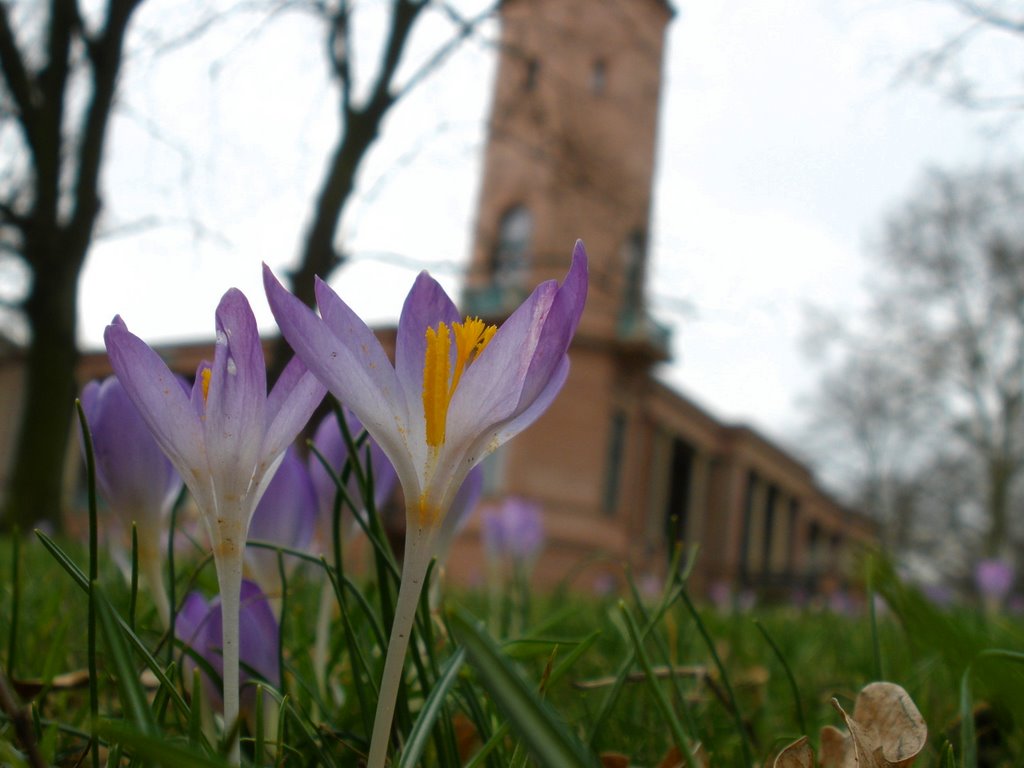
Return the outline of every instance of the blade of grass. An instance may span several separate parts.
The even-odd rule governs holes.
[[[134,632],[136,624],[136,617],[138,590],[138,533],[136,524],[133,520],[131,527],[130,573],[130,588],[129,611],[128,625]]]
[[[94,584],[94,596],[96,603],[96,611],[103,637],[106,643],[121,695],[121,704],[130,720],[146,735],[154,735],[159,732],[144,690],[139,681],[137,671],[115,618],[116,614],[112,606],[98,584]]]
[[[134,650],[138,653],[162,685],[170,690],[172,699],[181,714],[187,715],[189,707],[164,669],[156,660],[147,647],[128,626],[120,616],[115,616],[116,620],[121,630]],[[87,577],[66,553],[42,531],[36,530],[36,535],[44,546],[79,586],[85,593],[89,591]]]
[[[715,664],[726,692],[732,714],[741,738],[741,746],[743,754],[744,765],[752,764],[753,747],[750,741],[750,736],[741,712],[727,672],[707,629],[685,588],[679,595],[693,618]]]
[[[775,654],[782,666],[789,682],[794,701],[800,734],[804,734],[808,733],[798,686],[794,675],[788,663],[781,650],[767,630],[758,619],[754,619],[754,623]]]
[[[21,591],[20,564],[20,533],[16,525],[11,534],[11,579],[12,591],[10,609],[10,629],[8,638],[7,661],[7,674],[13,677],[16,660],[17,642],[19,631],[19,607]]]
[[[596,760],[560,721],[547,702],[540,698],[500,652],[492,639],[484,634],[469,617],[457,612],[450,617],[451,626],[485,689],[498,707],[508,718],[512,727],[526,744],[540,764],[562,768],[588,767],[597,766]]]
[[[91,434],[81,401],[76,399],[75,404],[83,437],[86,459],[88,510],[89,578],[86,586],[88,594],[87,648],[89,678],[89,690],[90,712],[93,722],[97,721],[99,714],[99,703],[98,680],[96,657],[97,621],[95,599],[95,585],[98,578],[98,532],[95,466],[95,457]],[[90,749],[93,768],[99,768],[100,760],[97,738],[94,736],[90,744]]]
[[[977,654],[964,670],[961,680],[960,696],[961,742],[961,759],[963,768],[978,768],[977,744],[974,721],[973,702],[970,679],[976,664],[981,661],[990,659],[1007,661],[1019,664],[1024,664],[1024,653],[1000,649],[986,649]]]
[[[205,753],[182,743],[168,740],[165,736],[141,733],[124,722],[101,721],[96,729],[99,735],[111,742],[115,742],[130,748],[135,756],[144,758],[148,764],[162,766],[162,768],[230,768],[229,763],[222,759]]]
[[[398,768],[415,768],[426,745],[438,716],[442,712],[445,699],[449,691],[457,680],[458,674],[465,660],[465,653],[461,648],[448,659],[424,704],[409,734],[398,764]]]
[[[635,620],[624,602],[620,600],[619,609],[624,619],[632,641],[635,654],[646,676],[655,704],[661,712],[668,724],[677,748],[686,759],[687,765],[691,768],[695,768],[691,746],[691,739],[684,731],[680,722],[665,693],[654,674],[650,660],[643,642],[640,637],[640,631]]]
[[[610,715],[635,661],[635,652],[630,650],[619,666],[614,683],[605,697],[591,727],[588,746],[593,749],[596,738],[603,730],[606,720]],[[647,622],[641,633],[641,639],[645,640],[647,635],[661,619],[683,590],[684,585],[676,583],[663,600],[651,620]]]

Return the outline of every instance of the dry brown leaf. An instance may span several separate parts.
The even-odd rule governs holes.
[[[629,768],[630,762],[629,757],[619,753],[605,752],[600,754],[599,758],[603,768]]]
[[[658,764],[655,768],[685,768],[686,764],[682,755],[677,746],[673,745]],[[692,756],[694,760],[694,764],[703,768],[708,768],[710,764],[707,753],[702,744],[698,743],[693,749]]]
[[[784,748],[776,758],[773,764],[773,768],[815,768],[814,753],[806,735]]]
[[[820,760],[821,768],[849,768],[856,765],[852,744],[850,744],[847,736],[833,726],[824,726],[820,732],[820,747],[821,751]]]
[[[847,714],[834,698],[833,705],[843,718],[849,731],[848,736],[831,727],[823,728],[821,734],[821,768],[905,768],[913,762],[924,747],[927,737],[927,728],[916,706],[903,688],[893,683],[877,682],[864,687],[856,698],[853,715]]]
[[[864,729],[874,732],[877,745],[877,757],[882,760],[879,764],[887,768],[905,768],[920,754],[927,740],[927,727],[919,711],[911,698],[903,688],[893,683],[878,682],[870,684],[863,689],[856,699],[853,717]]]
[[[677,746],[672,746],[662,759],[658,764],[657,768],[683,768],[684,762],[680,751]]]

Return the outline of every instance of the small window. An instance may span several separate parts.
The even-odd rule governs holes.
[[[523,84],[523,91],[531,91],[535,90],[538,81],[540,64],[536,57],[529,57],[525,63],[525,70]]]
[[[607,85],[607,65],[604,59],[599,58],[594,61],[591,70],[591,76],[590,87],[592,92],[596,95],[604,95]]]
[[[529,264],[529,252],[533,226],[533,218],[531,212],[525,206],[517,205],[508,210],[502,217],[499,225],[498,236],[493,258],[493,268],[497,281],[507,285],[520,284],[526,279],[526,274]]]
[[[615,410],[612,415],[611,419],[603,504],[605,516],[614,516],[618,502],[626,433],[626,414],[620,410]]]
[[[623,285],[623,309],[628,313],[634,313],[640,311],[643,307],[643,301],[646,253],[646,238],[642,229],[635,229],[627,237],[621,247],[621,255],[624,280]]]

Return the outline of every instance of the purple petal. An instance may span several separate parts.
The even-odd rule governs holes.
[[[544,320],[556,295],[556,285],[550,281],[539,286],[531,295],[502,325],[478,359],[469,366],[453,396],[448,415],[448,432],[450,436],[478,433],[483,429],[511,418],[520,406],[523,388],[543,327]]]
[[[358,413],[365,423],[372,420],[375,432],[390,431],[392,444],[396,443],[398,430],[394,415],[396,407],[401,409],[401,417],[404,421],[404,400],[392,366],[379,342],[365,324],[324,284],[318,282],[317,293],[325,319],[320,319],[304,304],[282,287],[268,268],[264,265],[264,282],[269,304],[282,333],[300,359],[335,396]]]
[[[122,320],[118,317],[106,328],[104,336],[109,358],[115,373],[164,453],[170,458],[183,478],[188,481],[194,471],[206,468],[206,460],[201,424],[176,377],[157,354],[143,342],[128,331]]]
[[[311,541],[317,514],[317,501],[310,474],[295,448],[290,446],[255,510],[249,527],[249,538],[273,543],[292,549],[305,550]],[[268,549],[249,547],[246,551],[246,561],[254,571],[258,582],[268,591],[272,584],[276,589],[279,577],[277,553]],[[285,566],[294,566],[296,558],[285,554]]]
[[[420,272],[404,302],[398,325],[396,341],[395,370],[406,396],[409,414],[423,411],[422,395],[427,328],[436,328],[442,322],[449,325],[460,320],[456,307],[440,285],[427,272]],[[424,435],[410,435],[410,441],[423,441]],[[421,420],[412,418],[412,423],[418,426]]]
[[[254,469],[258,462],[264,436],[266,398],[266,376],[264,358],[254,315],[244,295],[236,289],[231,289],[223,297],[216,311],[217,336],[205,411],[204,434],[210,470],[219,480],[218,491],[223,495],[242,497],[249,492]]]
[[[126,528],[134,521],[158,537],[161,516],[169,509],[181,488],[181,478],[159,446],[120,382],[112,376],[101,382],[90,382],[82,392],[82,403],[92,436],[96,466],[96,476],[101,494],[115,513],[119,515]]]
[[[587,258],[581,241],[577,241],[570,270],[563,284],[559,289],[544,323],[544,327],[528,371],[521,396],[521,405],[532,401],[545,386],[547,381],[560,364],[574,335],[585,304],[587,292]]]
[[[243,664],[275,687],[279,687],[279,637],[278,624],[267,600],[257,585],[243,579],[241,591],[240,614],[240,659]],[[242,687],[254,677],[243,668],[242,679]]]
[[[263,457],[277,455],[295,440],[297,436],[304,428],[326,393],[326,388],[306,367],[299,358],[293,358],[285,368],[270,394],[267,403],[267,414],[268,423],[263,448]]]
[[[239,622],[240,636],[239,653],[241,665],[240,680],[244,709],[252,704],[251,688],[246,684],[254,679],[253,673],[276,687],[279,683],[278,647],[278,625],[267,600],[257,585],[244,579],[241,586]],[[190,593],[178,617],[176,628],[177,634],[219,674],[224,670],[221,649],[223,628],[220,597],[216,597],[208,604],[198,593]],[[220,693],[204,673],[204,691],[215,708],[223,708]],[[185,659],[186,674],[190,675],[195,663]]]
[[[470,470],[453,500],[450,509],[442,521],[438,539],[437,549],[439,559],[444,559],[453,539],[467,524],[482,495],[484,478],[482,467],[478,465]]]

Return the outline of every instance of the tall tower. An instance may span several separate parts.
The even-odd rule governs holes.
[[[623,481],[635,481],[630,445],[653,363],[667,358],[668,334],[648,318],[644,291],[665,27],[673,14],[667,0],[505,0],[501,5],[501,43],[471,261],[466,276],[463,303],[469,313],[500,321],[542,280],[564,277],[574,240],[583,238],[589,256],[590,282],[588,302],[571,352],[571,373],[561,395],[538,423],[489,458],[486,487],[492,496],[521,495],[540,501],[544,508],[550,543],[543,563],[552,568],[566,567],[585,552],[601,549],[615,557],[628,556],[630,535],[639,524],[621,490]]]
[[[505,0],[501,6],[501,45],[466,298],[480,313],[499,316],[514,306],[541,280],[563,275],[573,240],[583,237],[590,257],[591,291],[582,331],[609,341],[638,340],[653,330],[646,323],[644,287],[665,27],[673,12],[665,0]]]

